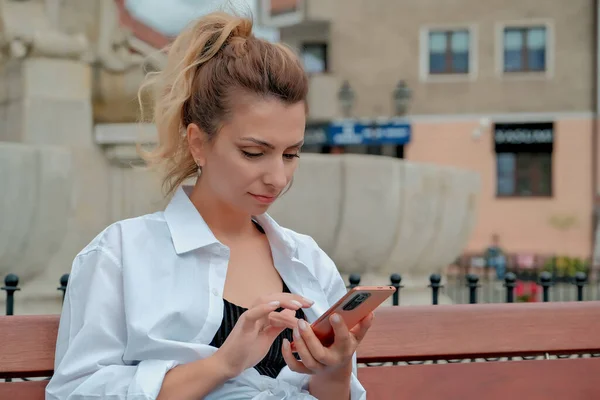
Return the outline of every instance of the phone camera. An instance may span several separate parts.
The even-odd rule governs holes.
[[[348,311],[355,309],[357,307],[369,297],[372,295],[369,293],[360,293],[356,295],[343,307],[343,310]]]

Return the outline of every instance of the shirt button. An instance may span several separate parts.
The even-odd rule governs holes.
[[[219,293],[217,289],[212,289],[212,294],[216,297],[220,296],[219,295]]]

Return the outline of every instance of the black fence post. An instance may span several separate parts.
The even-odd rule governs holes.
[[[477,275],[473,274],[468,274],[467,277],[467,286],[469,289],[469,303],[472,304],[476,304],[477,302],[477,290],[478,286],[479,278]]]
[[[513,303],[514,301],[514,292],[516,285],[516,276],[513,272],[508,272],[505,276],[505,282],[504,286],[506,289],[506,302],[509,303]]]
[[[10,316],[14,315],[14,292],[21,290],[18,287],[19,279],[17,275],[11,273],[6,276],[4,282],[5,286],[0,289],[6,291],[6,315]],[[6,378],[4,382],[12,382],[12,378]]]
[[[60,281],[59,281],[61,286],[56,289],[62,291],[62,300],[64,304],[64,300],[68,283],[69,275],[70,274],[65,274],[61,276]]]
[[[396,288],[396,291],[393,293],[392,298],[392,305],[394,306],[398,306],[399,304],[399,298],[400,290],[402,287],[401,283],[402,279],[401,275],[396,273],[395,273],[390,276],[391,285]]]
[[[549,292],[550,288],[552,285],[552,275],[549,271],[545,271],[540,274],[540,285],[542,286],[543,292],[543,302],[549,302]]]
[[[6,315],[9,316],[14,315],[14,292],[21,290],[18,287],[19,279],[17,275],[11,273],[6,276],[4,282],[5,286],[0,289],[6,291]]]
[[[442,286],[441,283],[441,276],[438,274],[431,274],[429,280],[430,278],[430,283],[429,287],[431,288],[432,292],[432,305],[438,305],[439,301],[439,291]]]
[[[577,287],[577,301],[583,301],[584,287],[587,281],[587,275],[583,272],[580,271],[575,274],[575,283]]]
[[[349,276],[349,281],[350,285],[349,288],[351,289],[359,285],[360,284],[361,276],[358,274],[354,274],[354,273]]]

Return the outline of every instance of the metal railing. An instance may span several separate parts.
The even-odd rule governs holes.
[[[544,302],[552,301],[551,291],[561,284],[561,291],[570,290],[572,294],[571,298],[577,301],[583,301],[591,299],[586,294],[585,288],[588,284],[588,276],[583,272],[578,272],[567,282],[556,282],[550,272],[545,271],[541,273],[535,285],[541,288],[539,299]],[[481,302],[480,290],[482,286],[478,274],[469,273],[459,281],[446,282],[454,291],[461,290],[467,296],[469,305]],[[14,315],[16,295],[21,289],[19,285],[19,277],[14,274],[8,274],[4,280],[4,286],[0,288],[6,295],[5,315]],[[503,302],[511,303],[519,301],[516,290],[520,281],[515,273],[507,272],[502,283],[503,291]],[[440,294],[447,288],[442,282],[442,277],[438,274],[431,274],[428,282],[424,282],[423,288],[431,290],[431,305],[439,305]],[[391,299],[391,305],[396,306],[401,305],[402,291],[402,278],[400,274],[394,273],[389,278],[389,284],[397,289]],[[61,292],[63,300],[68,286],[69,274],[65,274],[58,279],[60,286],[56,289]],[[350,274],[347,288],[352,288],[360,285],[361,279],[360,274]]]

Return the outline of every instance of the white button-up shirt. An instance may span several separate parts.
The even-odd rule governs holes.
[[[221,324],[223,316],[223,291],[229,258],[229,249],[217,240],[181,187],[164,211],[118,222],[108,227],[77,255],[73,264],[60,321],[56,351],[55,372],[46,389],[46,400],[144,400],[157,398],[166,372],[178,365],[211,356],[217,349],[209,345]],[[310,309],[304,309],[307,320],[311,323],[346,293],[345,285],[333,262],[318,246],[312,238],[281,227],[266,214],[255,217],[265,231],[271,247],[275,267],[291,291],[316,302]],[[205,398],[209,400],[250,399],[260,400],[315,399],[307,391],[309,376],[293,372],[286,365],[275,379],[261,375],[252,367],[215,390]],[[351,400],[366,399],[366,393],[356,377],[356,357],[354,357],[354,370],[351,382]]]

